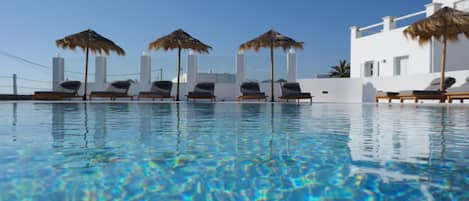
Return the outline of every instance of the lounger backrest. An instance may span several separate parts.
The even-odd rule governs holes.
[[[441,78],[435,78],[428,87],[424,89],[426,90],[435,91],[439,91],[440,89],[440,82]],[[445,80],[445,90],[447,89],[456,83],[456,82],[455,78],[451,77],[446,77]]]
[[[299,83],[284,83],[283,85],[282,83],[281,89],[282,95],[286,95],[293,94],[301,93],[301,89]]]
[[[107,91],[112,92],[123,93],[127,93],[131,85],[131,82],[129,81],[115,81],[110,84],[106,90]]]
[[[64,92],[74,93],[76,94],[81,86],[81,82],[79,81],[63,81],[59,83],[59,91]]]
[[[168,95],[168,97],[171,93],[172,87],[172,82],[170,81],[156,81],[152,83],[151,92],[159,93],[161,94]]]
[[[260,88],[258,83],[256,82],[246,82],[241,84],[240,89],[241,93],[245,94],[254,93],[258,93],[260,92]]]
[[[194,88],[194,92],[200,92],[211,93],[209,94],[214,95],[214,92],[215,84],[211,82],[200,82],[199,84],[198,82]]]

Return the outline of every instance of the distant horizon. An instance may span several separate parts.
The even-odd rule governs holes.
[[[120,57],[113,53],[108,58],[108,73],[113,74],[135,73],[139,71],[139,58],[143,51],[147,51],[152,57],[152,69],[164,68],[165,79],[169,80],[176,75],[176,51],[148,51],[147,46],[150,42],[175,30],[181,28],[196,38],[212,46],[214,50],[207,54],[201,54],[199,61],[199,71],[204,72],[211,67],[217,72],[235,73],[235,58],[239,45],[271,29],[275,30],[296,40],[305,42],[304,50],[297,50],[298,64],[298,78],[310,78],[317,74],[327,73],[331,66],[338,64],[340,59],[345,59],[350,63],[350,26],[364,26],[380,22],[383,16],[400,16],[423,10],[425,4],[432,0],[413,2],[402,0],[384,0],[377,3],[371,0],[336,2],[313,2],[306,0],[295,0],[282,5],[265,0],[252,2],[245,0],[233,2],[222,2],[211,0],[186,2],[179,0],[167,2],[140,1],[132,2],[122,0],[97,2],[89,0],[63,3],[54,0],[34,1],[19,0],[4,2],[0,10],[0,18],[4,19],[0,36],[0,51],[6,52],[44,66],[51,66],[52,57],[59,53],[66,59],[66,70],[77,72],[72,79],[84,80],[80,74],[84,68],[84,54],[79,48],[75,51],[58,49],[54,41],[67,35],[82,31],[89,28],[112,40],[123,48],[127,53],[125,57]],[[10,76],[14,73],[23,78],[47,81],[52,79],[50,70],[0,54],[0,86],[11,85],[11,80],[1,76]],[[248,76],[261,81],[269,78],[270,70],[267,50],[257,52],[247,51]],[[285,54],[280,50],[276,50],[276,74],[285,77]],[[37,86],[41,88],[50,88],[50,84],[46,83],[22,81],[19,85]],[[11,88],[0,87],[0,93],[11,93]],[[188,52],[185,50],[182,61],[184,68]],[[93,73],[94,55],[90,61],[90,72]],[[34,89],[21,89],[20,92],[30,92]]]

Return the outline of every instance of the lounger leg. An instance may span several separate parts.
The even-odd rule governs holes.
[[[388,100],[388,103],[391,103],[392,101],[392,99],[390,97]]]
[[[418,103],[418,99],[416,97],[414,101],[416,103]]]
[[[404,101],[404,99],[402,98],[400,98],[400,102],[403,103]]]
[[[461,99],[460,102],[463,103],[464,103],[464,99]]]
[[[379,99],[377,98],[375,98],[375,102],[378,103],[379,103]]]

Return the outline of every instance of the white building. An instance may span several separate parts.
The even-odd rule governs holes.
[[[435,40],[421,47],[418,42],[404,36],[403,31],[411,22],[430,16],[437,10],[446,6],[469,12],[469,0],[434,0],[432,4],[425,5],[425,10],[413,13],[400,17],[395,17],[389,16],[383,17],[382,22],[364,27],[357,27],[355,26],[351,28],[351,77],[355,78],[400,76],[428,74],[440,72],[441,60],[441,43]],[[462,36],[460,42],[448,44],[447,71],[454,71],[469,70],[469,40]]]

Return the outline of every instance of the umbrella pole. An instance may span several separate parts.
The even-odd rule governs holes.
[[[89,54],[89,49],[87,46],[86,50],[86,54],[85,69],[85,79],[84,88],[84,92],[82,100],[84,100],[84,102],[87,98],[87,82],[88,70]]]
[[[271,49],[270,53],[271,51],[271,102],[274,102],[274,49],[272,44]]]
[[[179,48],[178,51],[178,66],[177,81],[177,90],[176,101],[177,101],[181,100],[179,98],[180,88],[179,84],[180,86],[180,78],[181,62],[181,48]]]
[[[442,56],[441,65],[441,74],[440,87],[440,91],[444,91],[445,89],[445,79],[446,63],[446,59],[447,43],[447,39],[446,32],[443,36]]]

